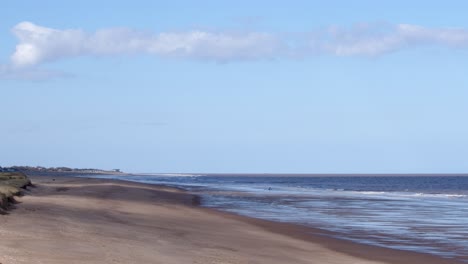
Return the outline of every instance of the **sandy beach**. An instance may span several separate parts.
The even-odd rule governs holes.
[[[152,263],[242,264],[253,263],[380,263],[399,264],[406,263],[457,263],[457,262],[428,255],[363,245],[327,237],[323,231],[303,227],[248,218],[199,207],[198,197],[177,189],[166,187],[108,180],[67,177],[33,176],[31,178],[36,187],[29,189],[25,196],[17,198],[19,203],[8,215],[0,216],[0,264],[29,263]]]

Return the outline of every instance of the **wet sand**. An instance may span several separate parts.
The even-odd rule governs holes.
[[[324,231],[294,225],[278,223],[243,217],[199,207],[199,198],[175,188],[109,180],[63,177],[34,176],[30,177],[37,187],[30,189],[26,196],[16,199],[20,202],[7,216],[0,216],[0,264],[29,263],[173,263],[225,264],[288,263],[389,263],[393,264],[414,263],[458,263],[429,255],[362,245],[328,237]]]

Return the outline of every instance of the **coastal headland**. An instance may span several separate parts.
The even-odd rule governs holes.
[[[317,263],[378,263],[401,264],[405,263],[446,264],[458,262],[429,255],[358,244],[351,242],[332,238],[324,231],[300,226],[248,218],[200,207],[199,197],[175,188],[112,180],[45,175],[29,175],[34,187],[22,191],[27,195],[13,198],[17,204],[9,210],[9,214],[0,216],[0,264],[29,263],[162,263],[167,264],[194,263],[198,264]]]

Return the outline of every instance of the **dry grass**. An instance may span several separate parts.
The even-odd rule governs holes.
[[[19,172],[0,172],[0,182],[1,180],[16,179],[25,179],[29,178],[23,173]]]
[[[0,183],[0,194],[2,194],[6,196],[8,198],[15,196],[17,196],[21,194],[21,190],[18,188],[14,186],[6,185],[4,185]]]
[[[10,172],[6,173],[1,171],[0,176],[0,214],[5,214],[7,210],[14,201],[14,196],[18,196],[22,194],[21,190],[27,187],[32,185],[28,177],[24,174],[20,172]]]

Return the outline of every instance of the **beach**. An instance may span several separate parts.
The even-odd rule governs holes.
[[[0,264],[29,263],[211,263],[386,263],[392,264],[407,263],[459,263],[452,260],[440,258],[431,255],[364,245],[329,237],[325,231],[295,225],[254,219],[200,207],[199,197],[178,189],[161,186],[112,180],[53,176],[30,176],[35,187],[29,187],[26,195],[17,198],[18,203],[8,215],[0,216]]]

